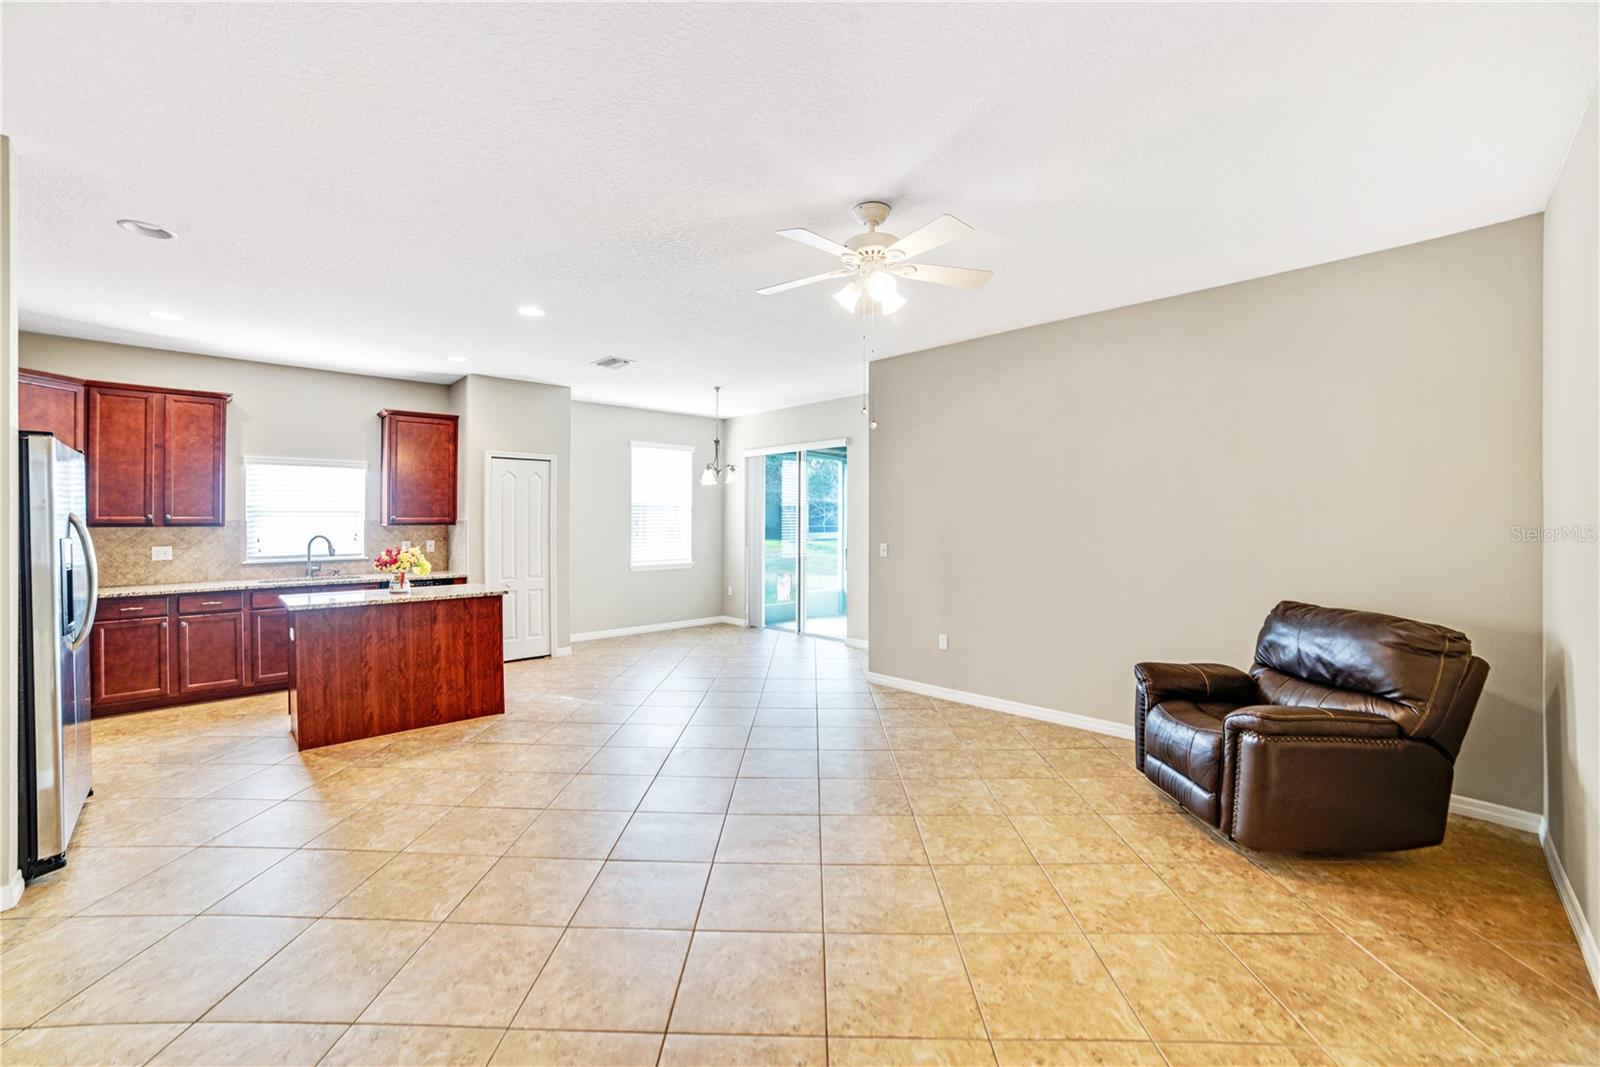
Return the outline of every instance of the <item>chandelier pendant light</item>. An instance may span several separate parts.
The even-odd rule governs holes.
[[[734,483],[737,479],[737,467],[731,463],[723,464],[720,458],[720,394],[721,386],[714,386],[714,417],[717,423],[716,437],[714,437],[714,460],[705,466],[700,481],[701,486],[712,486],[720,483],[725,485]]]

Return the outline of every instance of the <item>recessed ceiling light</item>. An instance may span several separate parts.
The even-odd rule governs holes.
[[[457,355],[446,356],[446,361],[454,363],[463,363],[468,362],[468,357]]]
[[[533,318],[542,317],[546,314],[542,309],[534,306],[522,306],[517,309],[517,313],[522,316]]]
[[[133,219],[117,219],[117,225],[133,233],[152,238],[165,240],[170,239],[174,236],[170,231],[153,224]]]
[[[148,312],[151,317],[168,321],[182,321],[183,317],[181,314],[168,311],[156,310],[152,310]]]
[[[633,364],[635,361],[625,359],[618,357],[606,357],[592,361],[592,365],[603,369],[614,370],[622,369]]]

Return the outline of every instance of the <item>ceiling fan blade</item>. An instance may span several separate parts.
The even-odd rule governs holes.
[[[767,287],[756,291],[760,295],[769,295],[830,279],[848,276],[854,272],[844,269],[840,269]]]
[[[790,239],[836,256],[848,254],[850,250],[845,246],[804,228],[792,228],[775,231],[780,235]]]
[[[898,251],[903,259],[909,259],[948,243],[973,232],[973,228],[951,215],[945,214],[896,241],[887,251],[891,256]]]
[[[992,271],[980,269],[924,264],[907,264],[893,269],[897,276],[911,280],[969,289],[983,288],[992,276]]]

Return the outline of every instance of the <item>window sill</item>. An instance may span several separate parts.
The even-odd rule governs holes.
[[[694,565],[692,561],[651,564],[630,564],[630,569],[635,572],[657,571],[691,569]]]

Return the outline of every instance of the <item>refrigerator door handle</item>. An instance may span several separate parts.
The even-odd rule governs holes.
[[[77,533],[84,547],[88,584],[88,594],[84,616],[77,631],[69,641],[69,647],[73,652],[81,649],[88,637],[97,611],[99,596],[99,578],[98,565],[92,538],[84,522],[77,514],[69,513],[67,517],[69,523]]]

